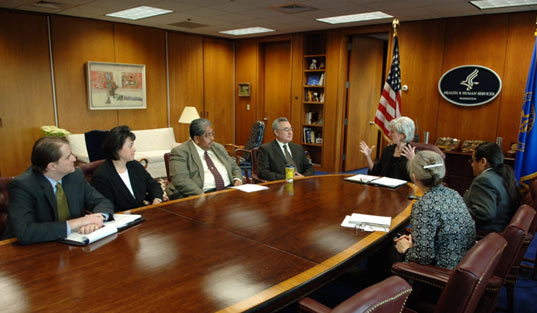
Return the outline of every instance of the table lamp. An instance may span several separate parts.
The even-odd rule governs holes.
[[[192,106],[185,106],[181,115],[178,121],[180,123],[189,124],[195,119],[200,118],[200,117],[196,108]]]

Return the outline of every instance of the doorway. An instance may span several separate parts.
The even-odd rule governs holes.
[[[361,35],[356,35],[349,38],[348,75],[347,79],[348,83],[346,107],[346,121],[343,146],[344,152],[343,171],[351,171],[369,166],[367,160],[360,150],[360,140],[364,141],[370,146],[375,145],[378,152],[379,131],[373,122],[378,105],[383,84],[385,69],[385,63],[388,39],[388,33],[383,34]],[[376,158],[376,153],[372,152],[372,158]]]
[[[260,107],[262,111],[261,114],[265,122],[266,128],[264,142],[273,140],[271,125],[272,121],[277,118],[283,116],[291,120],[291,45],[290,41],[279,41],[277,42],[267,42],[262,44],[260,48],[262,64],[260,83],[262,95],[260,95],[261,103]]]

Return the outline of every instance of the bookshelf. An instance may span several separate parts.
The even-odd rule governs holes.
[[[303,88],[302,111],[302,127],[301,142],[305,150],[308,151],[312,162],[315,167],[322,167],[323,135],[325,99],[326,71],[326,33],[305,34],[304,46],[303,67]]]

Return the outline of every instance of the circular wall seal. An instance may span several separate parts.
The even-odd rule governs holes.
[[[491,101],[497,97],[501,91],[502,83],[500,77],[492,70],[486,67],[478,65],[465,65],[450,69],[441,77],[438,83],[438,88],[440,93],[444,99],[454,104],[462,106],[476,106],[484,104]]]

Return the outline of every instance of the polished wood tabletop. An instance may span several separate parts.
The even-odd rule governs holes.
[[[412,203],[408,196],[417,192],[415,185],[408,184],[395,189],[384,188],[344,181],[342,175],[326,175],[296,180],[291,184],[280,182],[267,183],[268,190],[250,193],[230,189],[142,208],[132,211],[143,215],[145,222],[85,247],[79,247],[53,242],[24,246],[8,241],[0,242],[0,307],[3,312],[31,312],[35,311],[62,312],[216,312],[271,311],[286,304],[318,287],[347,267],[362,259],[382,241],[393,237],[393,232],[406,224]],[[392,216],[391,232],[359,232],[339,226],[344,217],[353,213]]]

